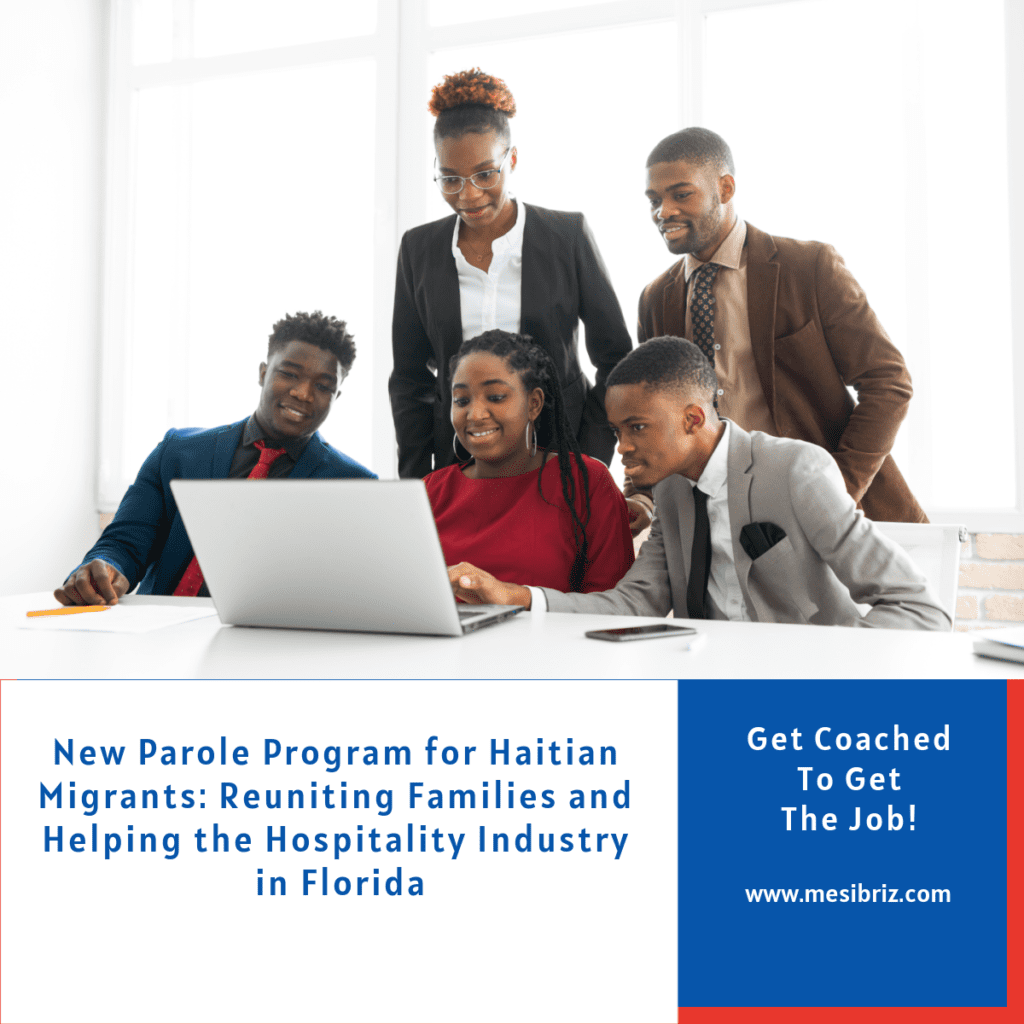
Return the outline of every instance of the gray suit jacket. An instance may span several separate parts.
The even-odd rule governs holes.
[[[879,532],[854,504],[835,461],[824,449],[803,441],[776,438],[760,432],[746,433],[733,422],[729,435],[728,468],[728,503],[735,564],[748,613],[753,621],[950,630],[950,619],[929,590],[927,582],[903,550]],[[686,594],[693,535],[694,507],[691,482],[676,474],[655,486],[656,517],[650,534],[632,568],[614,589],[594,594],[566,594],[544,588],[550,611],[665,616],[671,608],[677,617],[687,618]],[[785,530],[786,537],[754,561],[741,547],[740,530],[750,522],[771,522]],[[865,617],[855,605],[873,605]]]

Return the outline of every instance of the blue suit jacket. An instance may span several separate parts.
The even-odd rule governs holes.
[[[210,429],[170,429],[145,462],[121,502],[114,518],[80,564],[99,558],[121,570],[133,588],[140,581],[139,594],[170,594],[194,554],[169,485],[173,479],[225,479],[247,420],[229,425]],[[314,433],[289,476],[293,478],[377,478],[372,472],[324,442],[318,433]]]

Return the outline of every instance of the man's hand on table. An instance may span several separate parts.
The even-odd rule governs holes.
[[[96,559],[77,569],[65,582],[62,586],[54,591],[54,597],[63,605],[98,605],[105,604],[114,605],[129,590],[129,581],[117,568],[99,559]]]

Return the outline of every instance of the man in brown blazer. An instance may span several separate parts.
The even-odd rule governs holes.
[[[738,219],[732,204],[736,189],[732,155],[723,138],[704,128],[687,128],[660,141],[647,160],[647,193],[653,218],[670,252],[682,258],[645,288],[639,303],[638,341],[669,334],[694,340],[713,363],[719,378],[718,410],[745,429],[812,442],[832,453],[849,493],[868,518],[878,521],[926,522],[926,517],[889,454],[912,395],[911,379],[902,357],[885,332],[861,288],[831,245],[772,236]],[[652,498],[626,483],[634,533],[648,524]]]

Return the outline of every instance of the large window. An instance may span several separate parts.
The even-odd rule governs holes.
[[[379,159],[381,124],[377,88],[381,66],[376,3],[342,4],[327,0],[277,2],[244,0],[128,0],[115,4],[114,48],[122,67],[112,78],[111,262],[108,268],[100,499],[106,508],[114,507],[143,459],[170,425],[214,426],[249,414],[258,400],[258,370],[272,325],[286,313],[318,309],[346,320],[356,339],[357,360],[322,434],[360,462],[385,468],[390,446],[374,428],[374,413],[387,412],[374,396],[385,387],[388,365],[377,365],[377,333],[387,329],[391,256],[388,244],[376,245],[378,208],[389,205],[395,161]]]
[[[287,310],[319,308],[346,318],[357,338],[357,365],[324,432],[327,438],[387,477],[395,471],[387,388],[394,258],[402,230],[449,212],[431,183],[429,87],[445,73],[477,65],[508,80],[520,108],[512,128],[520,159],[512,188],[524,201],[587,214],[632,330],[640,288],[671,262],[650,223],[643,191],[643,158],[657,139],[685,124],[703,124],[725,135],[736,154],[739,214],[770,233],[830,241],[845,258],[911,368],[916,393],[893,454],[933,519],[964,521],[973,529],[1024,529],[1024,388],[1012,332],[1024,319],[1024,99],[1024,73],[1005,56],[1024,40],[1024,6],[1004,0],[615,0],[607,2],[512,0],[486,11],[447,0],[302,0],[114,0],[101,502],[113,508],[146,451],[169,425],[213,425],[244,414],[255,404],[255,373],[270,325]]]
[[[1017,499],[1016,466],[1006,456],[1015,423],[1010,319],[1005,52],[1002,0],[973,0],[968,18],[956,0],[808,0],[712,12],[707,16],[702,120],[733,142],[740,186],[737,202],[744,217],[771,233],[829,241],[841,252],[911,369],[917,392],[893,453],[917,498],[937,517],[955,510],[1013,509]],[[772,53],[772,89],[753,88],[759,54]],[[964,419],[983,424],[993,443],[980,443],[977,430],[964,430]],[[729,65],[747,70],[723,76],[714,69]]]

